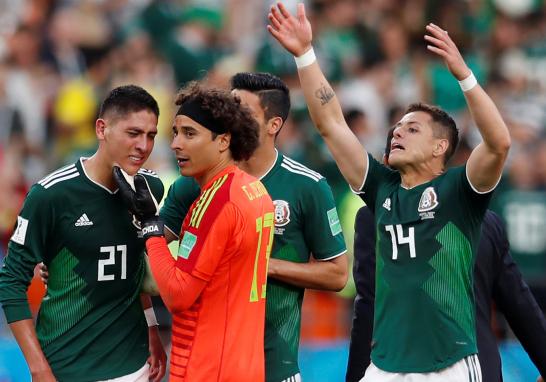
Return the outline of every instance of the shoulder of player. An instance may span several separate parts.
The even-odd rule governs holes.
[[[295,181],[299,183],[307,184],[320,183],[321,181],[325,181],[325,178],[319,173],[296,161],[288,157],[283,155],[280,166],[284,174],[289,176]]]
[[[55,189],[55,193],[58,193],[59,190],[64,188],[81,178],[82,172],[75,164],[70,164],[54,171],[50,173],[38,181],[31,189],[35,192],[43,192],[47,194],[49,190]]]

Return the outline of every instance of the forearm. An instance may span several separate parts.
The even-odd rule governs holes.
[[[9,324],[11,330],[27,362],[31,374],[34,375],[45,372],[52,371],[38,341],[34,325],[32,319],[26,319],[18,321]]]
[[[316,62],[298,70],[299,77],[311,118],[314,124],[324,140],[344,177],[353,188],[358,189],[362,184],[367,164],[367,152],[345,122],[340,104],[333,90],[321,71],[319,64]]]
[[[346,283],[348,275],[346,263],[346,255],[341,255],[333,261],[315,261],[307,263],[298,263],[277,259],[270,259],[268,267],[268,277],[273,278],[298,287],[305,288],[334,291],[342,290]]]
[[[479,84],[464,93],[469,110],[483,139],[483,143],[490,152],[504,157],[506,156],[511,143],[509,131],[502,118],[498,109],[493,101]]]
[[[166,306],[173,314],[187,309],[192,306],[207,283],[183,271],[176,266],[176,262],[171,255],[164,237],[152,237],[146,241],[146,246],[152,272],[158,286],[162,299]]]

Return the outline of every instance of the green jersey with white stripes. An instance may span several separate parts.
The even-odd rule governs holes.
[[[271,257],[301,263],[308,262],[311,254],[319,261],[332,259],[345,253],[346,249],[331,189],[323,177],[299,163],[279,153],[273,166],[261,180],[271,197],[275,206],[275,228],[274,243]],[[301,307],[305,290],[270,278],[267,285],[265,341],[266,380],[270,382],[279,382],[298,373],[298,352],[301,321]],[[199,189],[192,179],[181,177],[171,186],[160,214],[169,230],[178,234],[189,205],[198,195]]]
[[[376,228],[376,289],[374,327],[371,358],[374,364],[380,369],[391,372],[431,372],[445,368],[469,355],[477,353],[473,288],[473,268],[480,232],[480,228],[491,194],[481,194],[474,190],[466,176],[466,167],[453,168],[428,182],[407,190],[402,187],[399,173],[388,169],[369,156],[369,167],[363,188],[362,198],[374,212]]]
[[[0,275],[0,298],[8,323],[31,318],[25,292],[32,277],[35,264],[42,261],[48,266],[49,276],[47,292],[41,304],[36,324],[37,335],[44,353],[58,381],[91,381],[111,379],[132,373],[144,365],[148,356],[148,333],[139,294],[144,272],[144,244],[137,224],[127,210],[119,194],[96,183],[88,177],[81,160],[50,174],[31,188],[18,219],[16,229],[10,241],[8,255]],[[163,184],[151,171],[141,170],[157,200],[163,196]]]

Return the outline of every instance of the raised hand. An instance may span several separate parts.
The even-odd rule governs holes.
[[[449,33],[431,22],[426,27],[428,34],[424,36],[425,40],[428,42],[427,49],[443,58],[444,62],[449,70],[456,79],[460,81],[468,77],[471,72],[464,60],[457,47],[448,34]]]
[[[270,24],[266,27],[273,37],[287,50],[297,58],[307,52],[311,48],[312,36],[312,30],[311,25],[305,14],[304,4],[300,2],[297,6],[297,13],[296,17],[290,14],[286,8],[282,3],[278,3],[277,6],[273,5],[270,10],[268,17]]]

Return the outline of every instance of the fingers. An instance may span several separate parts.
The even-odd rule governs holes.
[[[134,178],[135,191],[138,193],[144,191],[149,190],[148,182],[147,181],[143,175],[139,174],[136,174]]]
[[[149,379],[154,380],[155,382],[155,378],[156,378],[159,371],[159,369],[156,364],[158,363],[156,358],[154,356],[150,356],[147,361],[148,364],[150,365],[149,370]]]
[[[447,44],[443,41],[428,35],[426,35],[424,36],[425,40],[426,40],[435,47],[442,50],[447,51],[448,47],[449,48]],[[429,44],[427,47],[430,46]]]
[[[270,12],[268,15],[268,18],[272,27],[276,30],[278,30],[281,28],[281,24]]]
[[[113,169],[113,177],[119,188],[123,190],[134,189],[134,185],[133,178],[131,177],[126,173],[118,166],[114,166]]]
[[[281,13],[278,8],[273,5],[270,9],[270,14],[280,23],[278,24],[282,24],[285,19]]]
[[[292,17],[290,13],[288,11],[284,5],[284,4],[279,2],[277,5],[277,6],[280,11],[280,12],[284,18],[288,19],[288,18]]]
[[[306,19],[305,8],[304,3],[298,3],[297,8],[297,16],[298,20],[300,23],[304,23],[307,18]]]
[[[433,35],[428,37],[434,38],[439,41],[441,41],[448,46],[454,46],[454,44],[452,40],[447,31],[432,23],[429,23],[426,27],[427,32]]]
[[[449,54],[444,50],[443,50],[431,45],[427,45],[427,49],[432,52],[435,53],[444,58],[447,58]]]

